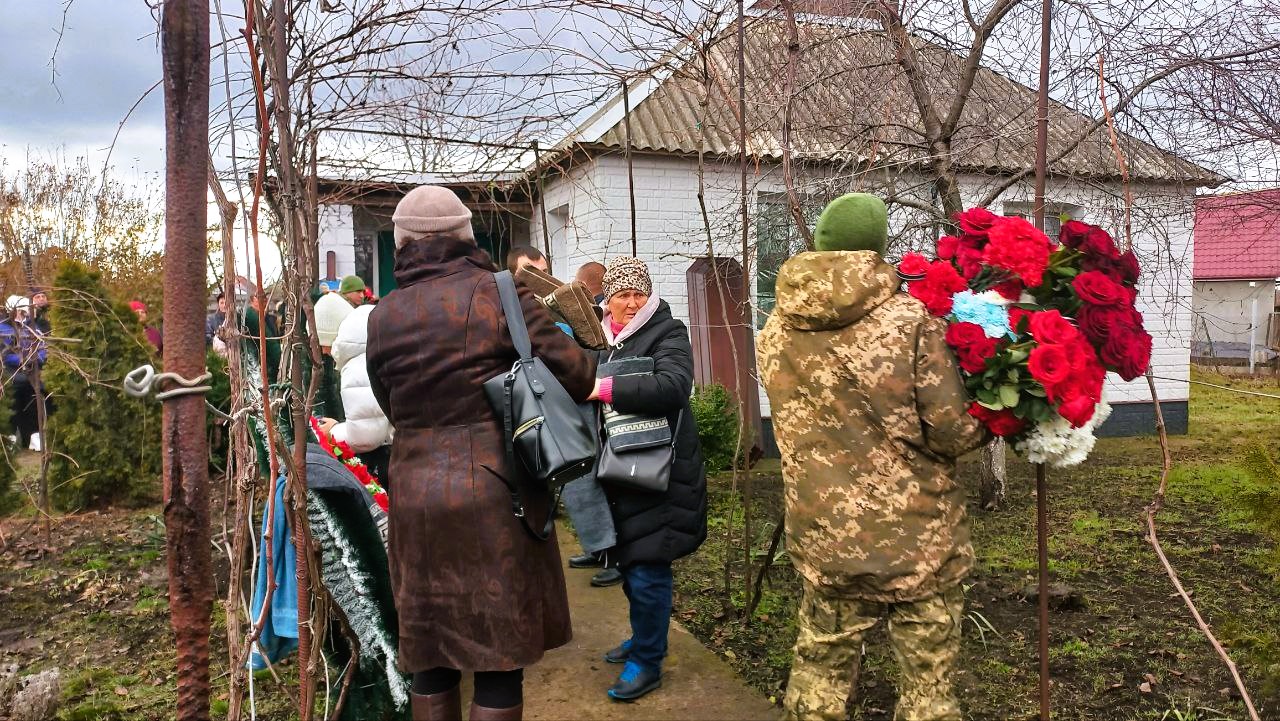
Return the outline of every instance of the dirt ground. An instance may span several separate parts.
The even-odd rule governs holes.
[[[1052,613],[1051,663],[1055,719],[1203,721],[1246,718],[1223,667],[1193,625],[1144,539],[1141,513],[1157,483],[1159,451],[1152,439],[1105,440],[1087,465],[1051,475],[1051,572],[1079,594],[1079,604]],[[15,663],[27,674],[57,665],[65,674],[61,720],[171,719],[174,694],[173,648],[168,623],[160,507],[65,516],[54,523],[50,553],[40,553],[40,536],[29,510],[0,520],[7,546],[0,552],[0,664]],[[618,590],[586,587],[587,571],[568,571],[577,637],[529,675],[530,715],[537,718],[755,718],[783,695],[793,639],[796,580],[783,551],[778,553],[754,618],[745,624],[738,615],[746,603],[740,545],[744,519],[725,478],[714,483],[710,538],[698,554],[677,564],[677,618],[718,660],[689,636],[674,631],[670,682],[660,693],[631,707],[606,704],[602,694],[616,669],[593,659],[625,634],[625,611]],[[1160,528],[1167,551],[1205,614],[1239,663],[1264,719],[1280,718],[1280,572],[1276,540],[1262,534],[1249,504],[1259,485],[1238,466],[1245,449],[1259,441],[1276,451],[1280,434],[1280,401],[1251,399],[1197,387],[1192,400],[1192,434],[1173,441],[1176,466]],[[1021,593],[1035,579],[1034,504],[1030,466],[1012,461],[1008,507],[994,513],[971,509],[978,568],[966,586],[968,604],[959,682],[967,718],[984,721],[1031,719],[1035,712],[1036,666],[1035,607]],[[882,721],[892,718],[894,668],[882,634],[869,642],[854,717]],[[779,510],[780,480],[776,464],[752,480],[752,564],[760,567]],[[285,664],[280,682],[263,673],[254,680],[259,719],[293,718],[288,692],[293,668]],[[221,607],[214,614],[214,716],[224,713],[227,676]],[[732,593],[724,595],[725,532],[731,526],[734,538]],[[713,704],[717,689],[734,689],[742,707]],[[1274,383],[1249,387],[1280,391]]]
[[[1142,512],[1158,483],[1160,451],[1154,439],[1101,440],[1093,457],[1081,468],[1050,472],[1050,568],[1053,580],[1065,583],[1078,595],[1051,614],[1050,662],[1055,719],[1204,721],[1248,718],[1225,669],[1195,626],[1146,541]],[[1159,533],[1167,552],[1205,616],[1234,655],[1264,719],[1280,718],[1280,571],[1276,539],[1261,534],[1248,503],[1258,485],[1236,465],[1251,443],[1262,442],[1275,452],[1280,431],[1280,401],[1235,396],[1198,387],[1193,392],[1191,435],[1174,439],[1175,466],[1168,505],[1159,517]],[[1037,718],[1036,606],[1023,595],[1036,578],[1034,473],[1028,464],[1010,460],[1009,504],[997,513],[970,507],[978,567],[965,586],[967,605],[958,684],[967,719],[994,721]],[[724,530],[733,507],[734,557],[741,557],[742,510],[732,499],[727,478],[717,483],[709,544],[677,570],[677,613],[692,630],[762,692],[781,699],[789,669],[798,583],[782,552],[768,578],[756,617],[745,623],[739,619],[745,595],[737,561],[727,612],[723,590]],[[890,720],[894,702],[894,664],[881,627],[868,644],[853,718]],[[766,468],[752,478],[753,560],[759,568],[780,509],[781,481],[778,470]]]

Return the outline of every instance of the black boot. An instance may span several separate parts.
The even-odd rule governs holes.
[[[616,585],[623,581],[622,573],[616,568],[607,568],[600,571],[593,576],[590,583],[594,587],[606,587]]]
[[[577,569],[586,568],[597,568],[603,566],[604,562],[604,558],[603,553],[589,553],[570,557],[568,563],[569,567]]]

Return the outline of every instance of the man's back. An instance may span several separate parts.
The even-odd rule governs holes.
[[[801,574],[811,583],[840,596],[890,602],[910,601],[936,594],[958,583],[972,566],[973,554],[965,521],[965,493],[954,481],[954,459],[980,445],[985,437],[978,422],[966,414],[966,391],[944,340],[945,324],[929,315],[919,302],[899,292],[896,271],[873,252],[807,252],[790,259],[779,274],[776,307],[758,340],[759,367],[770,401],[786,482],[788,548]]]

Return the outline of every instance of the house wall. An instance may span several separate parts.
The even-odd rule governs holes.
[[[1138,305],[1154,338],[1153,363],[1155,374],[1171,380],[1156,381],[1161,400],[1172,404],[1171,428],[1185,427],[1185,403],[1189,396],[1189,363],[1192,332],[1190,266],[1193,189],[1135,184],[1131,220],[1135,250],[1144,268]],[[695,158],[636,155],[633,164],[636,191],[637,253],[649,263],[657,291],[670,303],[675,316],[688,322],[686,270],[695,258],[707,256],[707,229],[698,200],[698,167]],[[570,228],[553,247],[553,271],[568,278],[580,264],[592,259],[602,262],[631,252],[627,166],[624,157],[601,156],[546,182],[548,208],[564,208],[563,224]],[[705,171],[705,195],[712,240],[717,253],[741,258],[740,179],[737,165],[708,162]],[[1099,185],[1082,182],[1050,181],[1046,198],[1086,221],[1107,227],[1123,243],[1124,201],[1119,185]],[[891,205],[891,232],[897,239],[895,255],[907,247],[931,251],[936,230],[923,223],[919,212]],[[797,183],[802,193],[822,197],[846,191],[888,192],[851,178],[802,176]],[[758,194],[785,192],[780,166],[752,166],[748,182],[752,224],[756,215]],[[1143,378],[1129,384],[1112,375],[1108,381],[1108,398],[1114,403],[1150,403],[1150,393]],[[1022,210],[1034,199],[1029,182],[1011,186],[992,207],[993,211]],[[996,180],[982,175],[961,178],[965,205],[977,204]],[[911,197],[910,188],[920,188],[914,199],[929,204],[928,185],[918,176],[903,175],[891,179],[894,192]],[[531,238],[541,247],[541,223],[536,215]],[[761,392],[762,413],[769,415],[768,398]],[[754,254],[754,226],[749,239]]]
[[[321,205],[318,210],[318,277],[322,278],[326,276],[327,252],[334,251],[336,258],[336,274],[338,278],[356,273],[355,246],[355,223],[352,205]]]
[[[1232,351],[1222,357],[1233,357],[1236,351],[1243,350],[1246,358],[1251,337],[1260,346],[1266,346],[1268,339],[1268,328],[1275,296],[1275,279],[1229,281],[1195,281],[1193,285],[1193,338],[1199,350],[1207,355],[1211,352]]]

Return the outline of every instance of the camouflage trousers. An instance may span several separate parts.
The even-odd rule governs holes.
[[[888,635],[900,673],[895,721],[960,721],[962,716],[951,685],[951,672],[960,650],[963,592],[959,586],[918,602],[889,604],[826,596],[806,581],[799,614],[799,630],[792,669],[784,703],[789,718],[804,721],[840,721],[846,718],[846,706],[856,691],[864,637],[885,615],[888,619]]]

